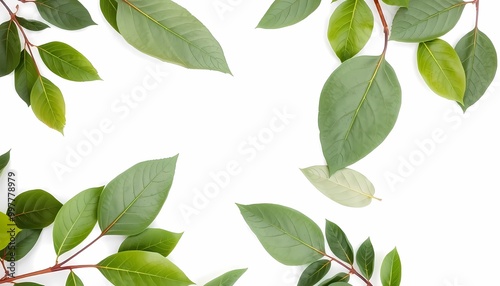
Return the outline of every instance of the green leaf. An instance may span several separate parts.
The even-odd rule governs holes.
[[[269,204],[257,204],[253,205],[238,205],[241,213],[247,223],[268,253],[276,260],[286,265],[302,265],[311,263],[323,257],[325,247],[324,242],[323,233],[316,223],[301,213],[293,209],[279,205]]]
[[[104,17],[111,26],[119,33],[116,17],[117,17],[117,12],[118,4],[116,0],[100,0],[100,8],[102,13]]]
[[[43,19],[52,24],[60,28],[68,30],[78,30],[95,24],[86,8],[77,0],[38,0],[34,3],[37,4],[37,8]]]
[[[314,285],[322,279],[329,271],[331,267],[331,260],[319,260],[309,265],[303,272],[300,277],[297,286],[307,286]]]
[[[233,270],[226,273],[212,280],[204,285],[205,286],[233,286],[239,279],[247,270],[248,269],[236,269],[238,270]]]
[[[11,222],[11,218],[5,214],[1,212],[0,213],[0,249],[6,248],[11,241],[11,238],[15,238],[15,237],[18,233],[20,230],[12,220]]]
[[[45,191],[37,189],[24,192],[17,196],[14,202],[16,206],[14,220],[17,226],[22,229],[42,229],[52,224],[58,212],[63,205],[49,193]]]
[[[408,8],[400,8],[396,14],[393,21],[391,33],[391,40],[406,42],[422,42],[431,40],[441,36],[450,31],[456,24],[460,18],[466,2],[459,0],[442,0],[438,1],[432,0],[414,0],[409,2]]]
[[[275,0],[263,17],[260,21],[257,27],[267,29],[276,29],[286,27],[298,23],[306,18],[318,8],[321,2],[320,0]]]
[[[369,205],[374,198],[375,189],[372,183],[363,175],[351,169],[342,169],[336,172],[331,176],[329,175],[328,166],[314,166],[301,170],[306,177],[319,191],[332,200],[345,206],[352,207],[363,207]]]
[[[369,238],[363,242],[359,248],[357,252],[356,257],[357,264],[363,276],[369,280],[372,276],[373,275],[375,259],[375,255],[373,247],[370,238]]]
[[[328,285],[332,286],[352,286],[352,285],[346,282],[336,282]]]
[[[382,284],[384,286],[399,286],[401,281],[402,273],[402,268],[400,258],[396,248],[388,254],[384,259],[382,263],[381,270],[381,274],[380,272]]]
[[[161,209],[168,195],[173,180],[177,158],[178,156],[170,158],[143,162],[135,165],[124,172],[111,181],[104,189],[99,200],[98,211],[98,219],[99,225],[104,234],[115,235],[134,235],[140,233],[146,229],[156,217]]]
[[[32,249],[36,243],[43,229],[24,229],[19,232],[16,237],[15,244],[15,248],[10,249],[7,247],[1,251],[0,250],[0,254],[6,253],[10,257],[15,257],[16,261],[18,261],[25,257]]]
[[[16,17],[16,18],[20,25],[29,30],[36,31],[41,31],[47,28],[51,28],[48,25],[42,22],[35,20],[30,20],[17,16]]]
[[[330,18],[328,30],[328,39],[332,48],[341,61],[345,61],[351,58],[361,51],[368,41],[372,33],[374,22],[374,18],[371,10],[364,0],[348,0],[339,6],[338,6]]]
[[[84,286],[84,285],[81,279],[72,271],[71,270],[67,278],[66,283],[65,285],[68,286]]]
[[[28,51],[23,50],[21,56],[20,62],[15,71],[15,87],[18,94],[23,101],[30,107],[30,97],[32,89],[38,78],[38,72],[34,61]]]
[[[404,7],[408,7],[410,2],[410,0],[383,0],[383,2],[389,5]]]
[[[351,276],[347,273],[341,273],[343,272],[339,273],[334,276],[333,277],[323,281],[323,282],[318,285],[321,286],[327,286],[336,285],[334,284],[338,282],[342,282],[346,283],[349,281],[350,277]]]
[[[92,231],[97,221],[97,208],[100,195],[104,187],[99,187],[97,188],[92,188],[81,192],[72,198],[65,204],[62,207],[55,218],[53,232],[53,243],[55,252],[57,257],[79,245]]]
[[[352,266],[354,263],[354,254],[352,246],[349,241],[347,237],[343,231],[339,226],[334,223],[327,220],[326,222],[325,233],[328,244],[333,254],[343,261],[348,263]]]
[[[478,29],[474,29],[463,37],[458,43],[455,48],[457,53],[460,58],[466,74],[466,88],[464,98],[464,105],[462,106],[465,111],[479,100],[483,96],[495,77],[497,69],[497,53],[494,45],[490,39],[482,32]]]
[[[17,27],[13,21],[8,21],[1,24],[0,25],[0,77],[7,75],[14,71],[20,60],[21,54],[21,44],[19,36]]]
[[[354,58],[343,63],[334,71],[327,81],[321,93],[319,109],[319,122],[320,136],[323,152],[329,167],[329,175],[356,162],[368,154],[383,142],[395,124],[401,104],[401,88],[393,68],[382,57],[362,56]]]
[[[417,55],[418,68],[427,85],[437,94],[448,99],[463,103],[466,86],[466,77],[465,72],[459,57],[451,45],[440,39],[437,39],[419,44]]]
[[[220,45],[207,28],[184,8],[169,0],[128,0],[126,1],[118,1],[117,24],[120,32],[127,42],[140,51],[161,60],[180,65],[187,68],[216,70],[226,73],[230,73],[223,51]]]
[[[9,151],[1,155],[0,156],[0,174],[3,171],[8,164],[10,160],[10,149]]]
[[[101,80],[96,70],[87,58],[71,46],[61,42],[50,42],[39,46],[38,48],[41,58],[47,67],[55,74],[65,79],[75,81],[86,81]]]
[[[128,251],[116,253],[99,262],[97,268],[109,281],[115,285],[150,285],[179,286],[190,285],[194,284],[177,266],[164,257],[157,253],[138,251]]]
[[[44,285],[32,282],[23,282],[19,283],[15,283],[14,286],[44,286]]]
[[[161,229],[146,229],[146,230],[136,235],[126,238],[122,243],[119,248],[119,252],[131,250],[139,250],[159,253],[160,254],[165,257],[169,255],[173,250],[181,238],[183,233],[175,233],[171,232]]]
[[[30,101],[32,109],[37,118],[51,128],[63,133],[63,130],[66,123],[65,112],[65,102],[62,93],[58,87],[45,77],[39,76],[32,89],[30,96]]]

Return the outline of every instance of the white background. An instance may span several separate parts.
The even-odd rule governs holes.
[[[320,145],[317,118],[319,94],[326,79],[339,64],[325,37],[329,16],[337,5],[324,1],[317,11],[301,24],[278,30],[254,29],[272,1],[211,0],[207,1],[179,1],[206,25],[222,45],[234,76],[215,72],[188,70],[147,57],[130,47],[107,24],[100,13],[97,1],[85,3],[97,25],[75,32],[64,31],[55,28],[39,33],[29,32],[33,43],[40,44],[55,40],[64,41],[79,50],[93,62],[103,80],[89,83],[67,82],[43,69],[43,74],[59,86],[65,95],[67,110],[67,124],[64,136],[42,125],[15,93],[12,75],[0,78],[0,154],[12,148],[10,168],[19,174],[19,192],[39,188],[52,192],[62,203],[86,188],[104,185],[121,172],[138,162],[180,154],[173,186],[168,199],[154,226],[185,234],[170,258],[200,285],[231,269],[249,268],[237,285],[295,285],[302,268],[283,266],[268,255],[243,220],[235,204],[276,203],[295,208],[312,218],[323,228],[325,218],[333,221],[342,227],[356,248],[370,235],[376,250],[378,272],[383,256],[397,245],[403,264],[403,285],[456,286],[497,285],[499,246],[498,224],[499,208],[498,170],[500,138],[497,131],[500,82],[497,77],[485,98],[464,115],[455,103],[436,96],[426,87],[416,68],[416,45],[391,42],[387,58],[397,72],[403,89],[403,102],[398,122],[390,135],[378,149],[352,167],[366,175],[374,184],[382,200],[362,209],[351,209],[338,205],[322,195],[304,178],[299,169],[324,163]],[[50,228],[44,231],[34,251],[19,263],[18,270],[23,273],[52,265],[55,258]],[[480,27],[499,48],[498,13],[500,6],[496,1],[481,1]],[[74,263],[95,263],[117,250],[122,237],[106,237],[82,254]],[[238,173],[214,196],[200,205],[199,192],[214,182],[213,175],[225,170],[227,164],[239,164]],[[248,145],[252,137],[264,134],[278,111],[293,115],[282,130],[265,138],[259,151]],[[444,38],[454,46],[461,36],[473,28],[474,8],[468,5],[458,26]],[[372,39],[361,54],[378,55],[382,48],[382,30],[377,20]],[[76,271],[87,285],[110,285],[96,270]],[[59,273],[31,279],[47,285],[62,285],[67,273]],[[84,133],[95,133],[103,120],[111,123],[112,129],[92,144]],[[151,81],[151,70],[160,75],[157,82],[142,97],[138,95],[144,80]],[[30,3],[21,6],[20,16],[38,18]],[[88,147],[79,161],[66,162],[83,144]],[[4,173],[0,189],[3,210],[6,193]],[[131,94],[135,94],[134,107],[122,110]],[[196,208],[197,215],[183,215],[182,208]],[[66,173],[58,174],[54,169],[58,164],[67,166]],[[391,184],[387,179],[388,174],[398,175],[401,180]],[[232,8],[221,12],[214,8],[222,3]],[[387,17],[391,19],[396,9],[386,8]],[[363,285],[354,276],[352,285]],[[428,148],[427,153],[422,152],[422,144]],[[380,285],[377,276],[373,285]],[[10,0],[11,8],[17,2]]]

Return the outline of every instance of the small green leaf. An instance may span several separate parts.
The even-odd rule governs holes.
[[[330,286],[353,286],[349,283],[345,282],[336,282],[334,283],[328,285]]]
[[[23,282],[19,283],[15,283],[14,286],[44,286],[44,285],[32,282]]]
[[[16,68],[19,63],[21,55],[21,44],[19,36],[17,27],[13,21],[8,21],[1,24],[0,25],[0,77],[10,74]]]
[[[146,229],[146,230],[136,235],[126,238],[122,243],[119,248],[119,252],[131,250],[139,250],[159,253],[160,254],[165,257],[169,255],[173,250],[181,238],[183,233],[175,233],[171,232],[161,229]]]
[[[65,102],[62,93],[58,87],[45,77],[39,76],[32,89],[30,96],[30,101],[32,109],[37,118],[51,128],[63,133],[63,130],[66,123],[65,112]]]
[[[352,246],[349,241],[347,237],[343,231],[339,226],[334,223],[327,220],[326,222],[325,233],[328,244],[333,254],[343,261],[348,263],[352,266],[354,263],[354,254]]]
[[[103,15],[109,24],[119,33],[116,17],[117,17],[117,12],[118,4],[116,0],[100,0],[100,8]]]
[[[15,198],[14,202],[16,206],[14,220],[17,226],[23,229],[42,229],[52,224],[58,212],[63,205],[49,193],[42,190],[31,190],[22,193]]]
[[[319,6],[321,2],[320,0],[275,0],[263,17],[260,21],[257,27],[267,29],[276,29],[286,27],[298,23],[306,18],[316,10]]]
[[[55,218],[53,232],[53,244],[57,257],[79,245],[91,232],[97,221],[97,208],[100,195],[104,187],[99,187],[86,190],[81,192],[72,198],[65,204],[62,207]]]
[[[150,285],[179,286],[190,285],[194,284],[177,266],[164,257],[157,253],[138,251],[127,251],[117,253],[110,256],[98,263],[97,268],[113,285]]]
[[[43,229],[24,229],[19,232],[16,237],[15,242],[15,248],[11,248],[6,247],[4,250],[0,251],[0,254],[6,253],[10,257],[15,257],[16,261],[18,261],[25,257],[32,249],[35,245]]]
[[[233,286],[239,279],[247,270],[248,269],[236,269],[238,270],[233,270],[226,273],[212,280],[204,285],[205,286]]]
[[[28,51],[24,50],[22,51],[20,62],[15,71],[15,87],[18,94],[23,101],[30,107],[30,97],[32,89],[38,78],[38,74],[35,63]]]
[[[309,265],[303,272],[300,277],[297,286],[307,286],[314,285],[318,282],[323,278],[324,278],[329,271],[331,267],[331,260],[319,260]]]
[[[8,246],[8,245],[11,241],[11,239],[14,239],[20,230],[12,220],[5,214],[1,212],[0,213],[0,249],[3,249]]]
[[[20,25],[29,30],[36,31],[41,31],[47,28],[51,28],[48,25],[42,22],[35,20],[30,20],[17,16],[16,17],[16,18]]]
[[[410,2],[410,0],[383,0],[383,2],[389,5],[404,7],[408,7]]]
[[[381,275],[382,286],[399,286],[401,281],[402,273],[402,268],[400,258],[396,248],[388,254],[384,259],[382,263],[380,277]]]
[[[68,30],[78,30],[95,24],[86,8],[77,0],[38,0],[33,3],[35,3],[40,14],[46,21],[60,28]]]
[[[431,41],[422,43],[419,44],[417,56],[418,66],[420,73],[429,87],[437,94],[445,98],[462,103],[466,87],[466,77],[465,72],[459,57],[451,45],[440,39],[436,39]]]
[[[324,242],[323,233],[316,223],[303,214],[293,209],[279,205],[269,204],[258,204],[254,205],[238,205],[241,213],[247,223],[268,253],[276,260],[286,265],[302,265],[311,263],[323,257],[325,247]]]
[[[363,175],[351,169],[342,169],[336,172],[331,177],[329,174],[328,166],[314,166],[301,170],[306,177],[319,191],[332,200],[345,206],[352,207],[363,207],[369,205],[374,198],[375,189],[372,183]]]
[[[10,149],[9,151],[1,155],[0,156],[0,174],[3,171],[8,164],[10,160]]]
[[[457,53],[460,58],[466,74],[466,89],[464,97],[464,105],[461,105],[465,111],[479,100],[483,96],[495,77],[497,69],[497,53],[494,45],[490,39],[482,32],[478,29],[474,29],[463,37],[458,43],[455,48]]]
[[[323,281],[323,282],[318,285],[321,286],[331,286],[338,282],[342,282],[346,283],[349,281],[350,277],[351,276],[347,273],[341,273],[343,272],[339,273],[334,276],[333,277]]]
[[[369,280],[372,276],[373,275],[375,259],[375,255],[372,243],[371,242],[370,238],[369,238],[362,243],[357,252],[356,257],[357,264],[363,276]]]
[[[68,286],[84,286],[84,285],[81,279],[72,271],[71,270],[67,278],[66,283],[65,285]]]
[[[328,30],[328,38],[331,46],[341,61],[345,61],[351,58],[361,51],[368,41],[372,33],[374,22],[374,18],[371,10],[364,0],[348,0],[340,5],[339,5],[330,18]]]

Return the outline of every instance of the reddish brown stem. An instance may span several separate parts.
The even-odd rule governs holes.
[[[8,278],[4,277],[5,278],[0,279],[0,284],[8,283],[12,283],[18,280],[27,278],[40,275],[56,272],[68,270],[72,270],[84,268],[96,268],[99,266],[95,265],[81,265],[65,266],[65,267],[58,265],[55,266],[36,271],[20,275],[12,278]]]
[[[384,57],[387,51],[389,39],[390,32],[389,27],[384,14],[379,0],[374,0],[375,5],[377,9],[377,11],[379,15],[383,26],[385,38],[384,47],[382,54],[382,57]]]
[[[356,276],[360,279],[365,283],[366,283],[366,286],[373,286],[370,281],[359,273],[354,267],[349,265],[338,259],[323,252],[319,252],[319,253],[327,258],[331,261],[333,261],[345,268],[349,271],[349,274],[352,274]]]

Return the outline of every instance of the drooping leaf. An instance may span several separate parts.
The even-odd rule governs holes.
[[[14,202],[16,206],[14,220],[17,226],[22,229],[42,229],[52,224],[58,212],[63,205],[49,193],[45,191],[37,189],[24,192],[17,196]]]
[[[248,269],[236,269],[238,270],[233,270],[226,273],[212,280],[204,285],[205,286],[233,286],[246,271]]]
[[[58,87],[45,77],[39,76],[32,89],[30,96],[30,101],[32,109],[37,118],[51,128],[63,133],[63,130],[66,123],[65,110],[65,102],[62,93]]]
[[[352,207],[363,207],[369,205],[374,198],[375,189],[372,183],[363,175],[351,169],[342,169],[336,172],[331,176],[329,175],[328,166],[314,166],[302,170],[303,173],[310,182],[323,194],[334,201],[345,206]]]
[[[402,273],[402,267],[399,255],[396,248],[388,254],[384,259],[382,263],[380,276],[383,286],[399,286],[401,281]]]
[[[17,27],[14,21],[8,21],[1,24],[0,25],[0,77],[10,74],[16,68],[19,63],[21,55],[21,44]]]
[[[51,28],[48,25],[42,22],[35,20],[30,20],[17,16],[16,15],[17,21],[18,21],[20,25],[29,30],[36,31],[41,31],[47,28]]]
[[[370,38],[373,29],[374,21],[373,13],[364,0],[348,0],[339,5],[330,18],[328,30],[328,38],[331,46],[341,61],[345,61],[351,58],[361,51]]]
[[[40,14],[44,20],[60,28],[68,30],[78,30],[95,24],[86,8],[77,0],[37,0],[35,3]]]
[[[175,233],[171,232],[161,229],[146,229],[146,230],[136,235],[126,238],[122,243],[119,248],[119,252],[131,250],[139,250],[159,253],[160,254],[165,257],[169,255],[173,250],[181,238],[183,233]]]
[[[5,153],[1,155],[0,156],[0,175],[5,168],[8,164],[10,160],[10,150]]]
[[[391,31],[391,40],[406,42],[423,42],[432,40],[445,34],[451,30],[456,24],[460,18],[466,3],[461,0],[441,0],[437,1],[433,0],[414,0],[409,2],[408,7],[399,9],[394,18]]]
[[[91,232],[97,221],[97,207],[100,195],[102,191],[103,187],[96,188],[92,188],[81,192],[72,198],[65,204],[62,207],[55,218],[53,232],[53,243],[55,252],[57,257],[79,245]]]
[[[260,21],[257,27],[267,29],[274,29],[286,27],[294,24],[298,23],[306,18],[318,8],[320,4],[321,0],[275,0],[263,17]]]
[[[102,13],[104,17],[111,26],[119,33],[116,17],[117,17],[117,12],[118,4],[116,0],[100,0],[100,8]]]
[[[135,251],[118,252],[110,256],[98,263],[97,268],[113,285],[150,285],[179,286],[190,285],[194,284],[177,266],[159,254],[151,252]]]
[[[18,261],[25,257],[32,249],[36,243],[43,229],[25,229],[20,231],[17,235],[15,239],[15,248],[10,249],[7,247],[0,252],[0,254],[6,253],[10,257],[15,257],[16,261]]]
[[[323,278],[324,278],[329,271],[331,267],[331,260],[323,259],[325,260],[319,260],[311,264],[304,270],[299,279],[297,286],[307,286],[314,285],[318,282]]]
[[[171,63],[194,69],[206,69],[230,73],[223,51],[220,45],[207,28],[196,18],[184,8],[169,0],[130,0],[126,1],[118,1],[117,21],[118,29],[127,42],[143,53]]]
[[[389,5],[404,7],[408,7],[409,5],[410,0],[383,0],[383,2]]]
[[[104,189],[101,195],[98,206],[98,219],[99,225],[103,233],[111,235],[135,235],[145,230],[157,216],[163,205],[168,195],[173,180],[177,158],[178,156],[169,158],[143,162],[135,165],[124,172],[111,181]]]
[[[302,265],[311,263],[321,258],[325,248],[323,234],[321,230],[315,222],[303,214],[293,209],[279,205],[269,204],[258,204],[254,205],[238,205],[241,213],[247,223],[268,253],[279,262],[288,265]]]
[[[334,223],[327,220],[326,222],[325,233],[328,244],[330,248],[334,255],[343,261],[348,263],[352,266],[354,263],[354,254],[352,246],[349,241],[347,237],[343,231],[339,226]]]
[[[331,278],[324,280],[321,284],[320,282],[319,286],[331,286],[338,282],[342,282],[346,283],[349,281],[350,277],[351,276],[347,273],[338,273]]]
[[[71,270],[67,278],[65,286],[84,286],[83,281],[72,271]]]
[[[455,48],[457,53],[460,58],[466,74],[466,88],[464,98],[464,103],[462,107],[465,111],[479,100],[483,96],[495,77],[497,69],[497,53],[494,45],[490,39],[482,32],[478,29],[474,29],[463,37],[458,43]]]
[[[394,70],[383,58],[370,56],[362,56],[354,58],[343,63],[334,71],[327,81],[321,93],[319,112],[319,121],[320,137],[324,156],[328,164],[330,177],[335,172],[356,162],[374,150],[387,136],[395,124],[401,104],[401,88]]]
[[[14,239],[20,230],[12,220],[5,214],[1,212],[0,213],[0,249],[2,249],[8,246],[8,245],[11,241],[11,239]]]
[[[32,89],[34,85],[38,78],[38,73],[33,59],[29,53],[25,50],[22,51],[20,62],[15,71],[15,87],[18,94],[23,101],[30,107],[30,97]]]
[[[375,259],[375,255],[372,243],[371,242],[370,238],[369,238],[363,242],[359,248],[356,255],[356,261],[359,268],[361,272],[365,278],[370,279],[373,275]]]
[[[466,77],[465,72],[459,57],[451,45],[440,39],[436,39],[428,42],[424,42],[419,44],[417,56],[418,66],[420,73],[429,87],[437,94],[448,99],[463,103],[466,86]]]

